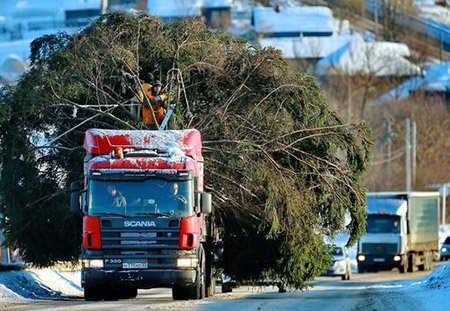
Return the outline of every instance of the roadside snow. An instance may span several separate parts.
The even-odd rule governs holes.
[[[4,304],[23,303],[29,302],[35,299],[48,299],[66,296],[82,296],[82,291],[80,281],[80,271],[75,271],[63,272],[51,269],[29,269],[31,270],[13,271],[4,271],[0,272],[0,305]]]
[[[450,263],[446,263],[426,277],[419,280],[404,282],[403,286],[400,290],[406,295],[412,297],[423,305],[429,310],[450,310]]]

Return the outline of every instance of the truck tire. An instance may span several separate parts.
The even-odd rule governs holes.
[[[188,292],[188,288],[184,286],[175,285],[172,289],[172,296],[173,300],[188,300],[189,298]]]
[[[85,286],[84,289],[84,297],[85,301],[98,301],[103,299],[103,289],[97,286]]]
[[[403,262],[399,267],[400,274],[401,273],[406,273],[408,270],[409,263],[408,259],[408,255],[405,255],[404,258]]]
[[[230,284],[228,283],[222,283],[221,288],[221,292],[224,293],[228,293],[232,292],[232,288]]]
[[[175,285],[172,289],[172,296],[174,300],[197,300],[201,299],[205,297],[206,293],[205,294],[206,288],[205,257],[203,248],[201,245],[199,252],[199,260],[200,264],[199,267],[199,272],[197,276],[197,280],[193,286],[187,286]]]
[[[125,287],[127,288],[123,288],[120,292],[120,299],[131,299],[136,298],[136,297],[138,293],[138,289],[136,288],[131,288]]]
[[[188,288],[189,298],[193,300],[197,300],[205,298],[206,294],[206,265],[205,254],[204,250],[202,246],[200,246],[199,257],[199,273],[198,273],[196,282],[193,286]]]
[[[415,262],[415,255],[416,254],[413,253],[409,254],[408,259],[408,270],[406,271],[411,272],[415,272],[417,270],[417,266]]]
[[[206,279],[206,288],[205,293],[206,297],[210,297],[214,296],[215,292],[215,287],[216,283],[214,270],[213,263],[213,255],[212,253],[208,251],[206,255],[206,259],[205,263],[206,265],[205,269]]]

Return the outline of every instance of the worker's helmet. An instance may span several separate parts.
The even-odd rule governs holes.
[[[153,86],[161,86],[162,85],[160,81],[158,80],[156,80],[153,84]]]

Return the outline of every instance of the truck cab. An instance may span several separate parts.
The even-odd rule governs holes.
[[[214,231],[210,194],[204,192],[202,147],[200,133],[196,130],[164,131],[126,131],[91,129],[86,132],[84,146],[86,153],[84,164],[84,181],[72,183],[72,210],[82,216],[83,226],[81,251],[82,273],[82,283],[86,300],[132,298],[136,296],[138,288],[171,287],[174,299],[200,299],[213,293],[214,284],[212,266]]]
[[[358,272],[377,270],[390,269],[396,267],[403,271],[404,268],[402,260],[405,255],[407,228],[406,218],[407,206],[407,201],[401,198],[369,195],[367,198],[368,202],[368,206],[366,226],[366,234],[362,236],[358,243]]]

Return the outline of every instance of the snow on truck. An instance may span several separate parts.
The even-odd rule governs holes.
[[[380,192],[367,194],[368,208],[367,214],[366,235],[362,236],[358,243],[358,253],[357,257],[358,267],[358,272],[397,268],[403,273],[408,271],[412,272],[416,270],[431,270],[433,260],[438,252],[438,214],[440,198],[438,192]]]
[[[144,131],[133,131],[90,129],[85,134],[84,146],[86,153],[84,164],[84,181],[72,183],[71,211],[83,217],[83,227],[81,253],[82,269],[81,273],[85,299],[90,300],[136,298],[138,288],[171,287],[173,299],[198,299],[212,295],[215,284],[212,269],[214,237],[211,201],[211,194],[204,192],[202,146],[200,133],[196,130]]]

